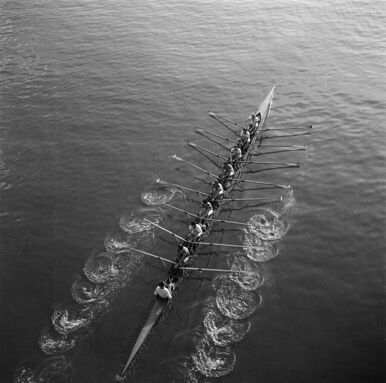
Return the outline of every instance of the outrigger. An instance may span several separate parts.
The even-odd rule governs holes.
[[[187,189],[206,196],[206,201],[210,201],[213,206],[213,213],[210,218],[205,221],[206,229],[198,239],[192,239],[189,234],[184,238],[178,237],[182,245],[188,248],[190,254],[187,261],[177,263],[173,261],[150,254],[142,251],[142,252],[163,260],[172,264],[166,275],[165,280],[173,281],[174,287],[174,292],[179,288],[185,276],[193,270],[211,270],[191,267],[198,257],[198,249],[201,244],[211,244],[204,241],[211,233],[213,224],[216,220],[226,202],[232,200],[228,197],[239,182],[246,181],[242,179],[244,166],[251,162],[252,153],[254,148],[261,145],[262,137],[269,114],[272,103],[275,87],[274,86],[253,115],[259,117],[255,119],[256,123],[249,126],[250,142],[242,145],[242,156],[236,165],[234,175],[223,180],[220,175],[217,180],[224,183],[225,196],[222,198],[213,198],[213,193],[204,193],[190,189]],[[171,300],[161,298],[156,296],[152,308],[144,325],[139,334],[126,363],[121,373],[115,377],[117,381],[123,380],[127,371],[150,332],[162,315],[164,311],[170,304]],[[209,115],[219,121],[222,117],[210,112]],[[224,118],[223,119],[237,126],[244,128],[244,126]],[[283,185],[266,184],[272,187],[289,188]],[[148,220],[158,228],[163,229],[163,228]],[[196,219],[199,223],[199,214],[197,214]],[[232,140],[226,139],[227,141],[236,142],[236,140]],[[141,250],[135,249],[130,249],[132,250],[141,252]],[[198,134],[205,134],[202,130]],[[178,157],[174,156],[175,159],[182,160]],[[230,272],[240,272],[238,271],[228,270]],[[227,271],[219,269],[212,269],[214,270]],[[215,244],[226,246],[225,244]],[[210,172],[206,173],[213,176]],[[179,185],[169,184],[170,185],[178,186]],[[168,185],[168,183],[162,183]]]

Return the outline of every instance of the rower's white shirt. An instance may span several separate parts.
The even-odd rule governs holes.
[[[201,224],[197,224],[193,227],[191,224],[189,227],[190,232],[198,237],[202,235],[203,233],[203,231],[200,225]]]
[[[252,117],[254,116],[252,115],[250,115],[249,118],[248,123],[252,124],[254,128],[256,125],[257,119]]]
[[[172,296],[170,292],[166,287],[162,288],[159,286],[158,285],[154,292],[154,295],[158,295],[162,298],[167,299],[172,299]]]
[[[240,138],[244,141],[248,141],[249,143],[250,139],[250,133],[247,129],[246,131],[242,130],[240,134]]]
[[[259,119],[256,115],[254,119],[252,116],[254,115],[250,115],[249,118],[248,122],[253,124],[254,127],[258,126],[261,120],[261,118]]]
[[[241,156],[242,154],[241,150],[238,146],[237,148],[232,147],[231,152],[232,155],[235,155],[236,154]]]
[[[204,218],[209,218],[213,215],[214,211],[212,207],[211,208],[204,210],[200,211],[199,215],[200,217],[201,218],[206,219]]]
[[[190,254],[189,249],[185,246],[183,246],[180,251],[180,254],[184,257],[189,256]]]
[[[220,196],[221,195],[224,193],[223,185],[222,187],[221,183],[219,183],[216,188],[216,190]]]
[[[237,152],[236,150],[231,150],[230,161],[231,162],[237,161],[241,159],[242,157],[242,153],[240,149],[238,148]]]

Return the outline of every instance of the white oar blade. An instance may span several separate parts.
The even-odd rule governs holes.
[[[175,154],[170,157],[178,161],[183,161],[183,159]]]

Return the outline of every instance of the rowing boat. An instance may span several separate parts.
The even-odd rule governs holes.
[[[126,372],[132,363],[135,357],[151,331],[158,321],[167,307],[171,304],[171,300],[161,299],[163,298],[155,297],[153,306],[142,329],[139,334],[128,359],[120,375],[117,375],[116,380],[122,380]],[[260,113],[261,119],[260,124],[252,130],[250,142],[243,156],[243,161],[250,160],[253,149],[256,145],[260,145],[262,138],[262,133],[266,124],[269,114],[275,89],[275,85],[258,108],[256,114]],[[226,191],[227,194],[231,194],[235,186],[242,177],[245,162],[243,162],[235,173],[234,179]],[[175,284],[175,288],[173,292],[173,298],[174,300],[175,294],[182,282],[189,272],[189,268],[187,268],[179,275]],[[200,245],[198,244],[195,248],[194,252],[191,256],[187,266],[192,265],[198,257],[198,249]],[[216,218],[220,213],[226,201],[220,201],[216,207],[212,218]],[[208,228],[201,237],[200,242],[210,235],[213,223],[213,220],[208,222]],[[175,276],[175,267],[172,266],[167,273],[165,280],[172,276]]]

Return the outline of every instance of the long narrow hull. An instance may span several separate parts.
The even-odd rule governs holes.
[[[123,377],[136,355],[148,336],[151,330],[161,317],[163,312],[171,302],[160,298],[156,298],[150,313],[138,337],[121,375]],[[275,89],[275,85],[260,105],[256,113],[261,113],[261,122],[258,128],[253,132],[250,144],[244,155],[245,160],[246,159],[250,158],[252,150],[258,141],[262,139],[261,134],[267,120],[270,110]],[[174,297],[185,276],[190,272],[184,271],[175,284],[175,289],[172,296]],[[195,252],[190,258],[189,265],[192,265],[198,257],[197,248]],[[218,207],[214,213],[213,218],[219,215],[222,209],[224,204],[220,202]],[[243,171],[243,167],[241,166],[236,173],[234,178],[241,178]],[[211,233],[211,224],[202,237],[201,241],[205,239]],[[233,181],[230,187],[227,189],[227,193],[231,193],[238,181]],[[168,273],[167,277],[171,276],[175,273],[175,269],[171,268]]]

